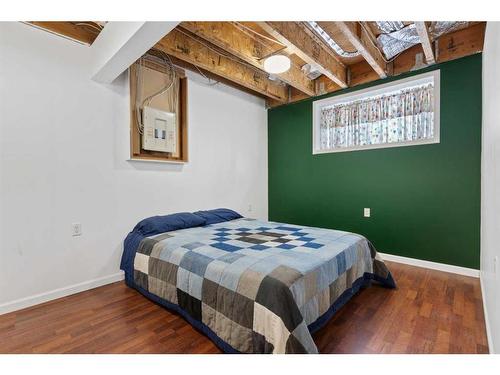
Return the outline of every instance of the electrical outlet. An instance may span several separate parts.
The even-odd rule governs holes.
[[[82,227],[81,223],[72,223],[72,236],[81,236],[82,234]]]
[[[493,270],[494,274],[497,274],[498,268],[498,256],[495,256],[493,260]]]
[[[248,207],[248,212],[252,212],[253,209],[252,204],[249,204]]]
[[[370,217],[371,215],[371,209],[369,208],[364,208],[364,217]]]

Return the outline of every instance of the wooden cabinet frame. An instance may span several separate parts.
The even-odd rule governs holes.
[[[179,116],[177,137],[178,151],[177,156],[171,153],[145,150],[142,148],[141,135],[138,130],[135,103],[137,91],[135,75],[138,67],[137,62],[129,68],[130,102],[130,160],[173,162],[188,162],[188,129],[187,108],[188,80],[185,74],[184,70],[176,67],[176,73],[179,78],[179,97],[178,111],[177,115]],[[165,68],[148,60],[145,64],[146,67],[159,73],[166,74]]]

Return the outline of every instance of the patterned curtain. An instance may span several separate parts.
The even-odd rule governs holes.
[[[391,143],[395,143],[429,139],[434,138],[434,113],[433,102],[434,88],[432,83],[362,100],[328,106],[321,109],[320,126],[320,146],[322,150]]]

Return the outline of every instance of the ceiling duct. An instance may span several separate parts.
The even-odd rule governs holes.
[[[404,28],[404,23],[400,21],[377,21],[376,23],[381,32],[386,34],[394,32]]]
[[[450,33],[451,32],[468,27],[469,22],[463,21],[438,21],[432,22],[429,26],[429,32],[433,40],[439,37],[444,34]]]
[[[416,29],[415,24],[411,24],[407,26],[395,31],[388,33],[382,33],[377,37],[377,41],[387,59],[391,59],[403,51],[421,42]]]
[[[396,21],[377,21],[376,24],[382,32],[377,38],[377,42],[382,50],[387,59],[392,59],[400,53],[409,48],[421,42],[414,23],[406,26],[402,22]],[[433,41],[442,35],[468,26],[468,22],[446,21],[439,21],[430,23],[429,32]]]
[[[360,55],[359,51],[352,52],[346,51],[333,40],[328,33],[321,28],[317,23],[313,21],[306,22],[307,23],[330,47],[340,56],[346,58],[352,58]]]

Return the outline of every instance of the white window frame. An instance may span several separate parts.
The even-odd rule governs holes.
[[[380,85],[336,96],[314,101],[313,103],[312,140],[312,154],[318,154],[367,150],[374,149],[431,144],[440,143],[440,69]],[[324,107],[358,100],[362,100],[370,97],[382,95],[391,92],[408,88],[414,86],[426,84],[434,82],[434,137],[430,139],[389,143],[349,147],[323,150],[320,147],[320,133],[321,109]]]

